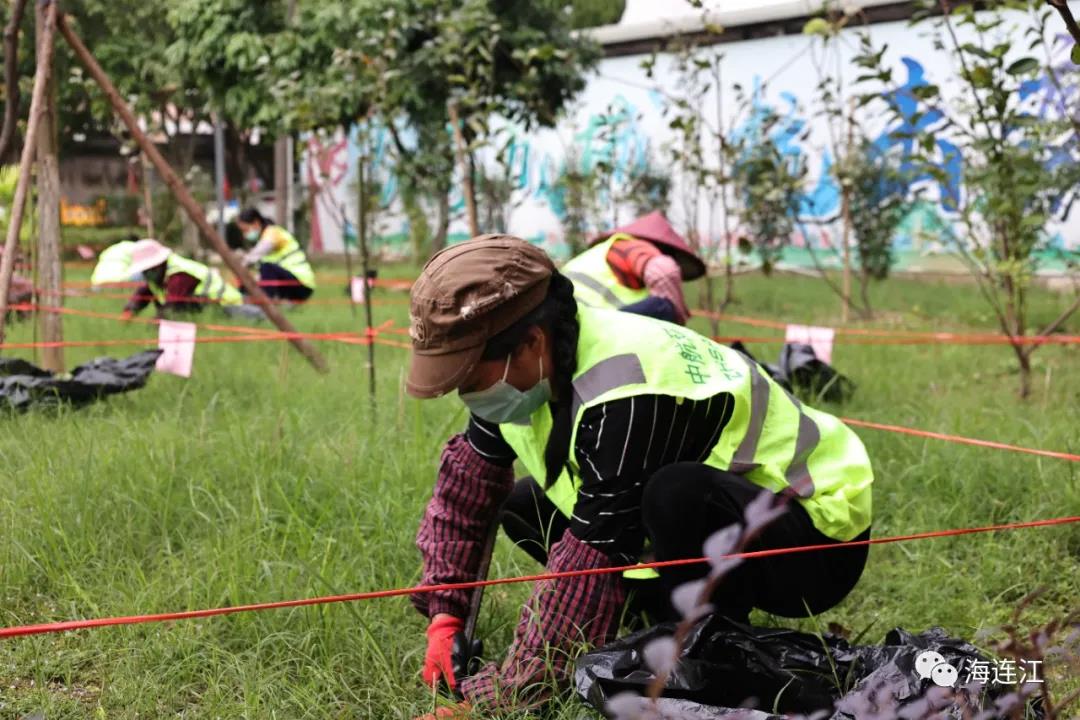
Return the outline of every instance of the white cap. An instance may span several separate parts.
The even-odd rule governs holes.
[[[135,243],[132,249],[132,258],[130,269],[131,274],[142,273],[163,263],[167,260],[172,251],[154,239],[144,239]]]

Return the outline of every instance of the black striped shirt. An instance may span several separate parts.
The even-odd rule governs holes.
[[[703,462],[717,442],[732,413],[733,401],[731,394],[723,393],[698,401],[663,395],[642,395],[604,403],[586,410],[579,425],[573,453],[582,482],[571,519],[571,531],[573,535],[606,555],[616,563],[635,562],[644,548],[645,536],[641,521],[641,499],[646,481],[659,468],[678,462]],[[516,456],[496,425],[472,416],[467,431],[467,439],[476,452],[493,464],[510,468]]]

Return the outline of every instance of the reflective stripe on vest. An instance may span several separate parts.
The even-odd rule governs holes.
[[[579,373],[574,380],[572,447],[586,409],[606,402],[641,395],[664,395],[699,401],[726,392],[735,400],[729,420],[704,463],[741,475],[761,487],[790,496],[804,507],[820,532],[837,540],[850,540],[870,526],[872,471],[864,448],[856,435],[834,417],[801,404],[743,355],[689,330],[636,315],[581,307],[579,313],[581,329],[578,352]],[[540,481],[546,476],[543,454],[551,427],[550,408],[545,405],[532,416],[528,425],[501,424],[501,432],[530,473]],[[568,518],[572,513],[581,483],[575,457],[570,458],[567,468],[545,493]]]
[[[615,242],[625,239],[633,239],[628,235],[619,233],[593,247],[568,261],[562,268],[562,273],[575,284],[575,297],[579,303],[591,307],[615,309],[646,299],[649,295],[648,290],[644,288],[636,289],[629,288],[619,282],[607,261],[608,251]]]
[[[291,273],[300,282],[308,288],[314,289],[316,285],[313,271],[303,250],[294,236],[281,226],[273,225],[266,228],[263,232],[273,232],[285,240],[282,248],[268,254],[262,258],[262,262],[275,264]]]

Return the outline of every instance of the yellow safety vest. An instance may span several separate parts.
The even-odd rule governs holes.
[[[264,229],[264,233],[273,232],[285,240],[280,248],[263,257],[260,262],[276,264],[294,275],[302,284],[314,290],[316,286],[315,276],[304,251],[294,236],[281,226],[273,225]]]
[[[568,261],[560,271],[574,283],[575,297],[580,304],[592,307],[615,309],[644,300],[650,296],[647,288],[633,289],[620,283],[607,261],[608,251],[615,242],[635,238],[623,233],[618,233]]]
[[[110,246],[101,252],[92,274],[91,281],[92,286],[96,287],[107,284],[128,282],[131,278],[130,266],[132,259],[132,254],[135,243],[131,241],[121,241]]]
[[[581,306],[577,372],[574,379],[572,448],[585,410],[603,403],[640,395],[665,395],[697,401],[727,392],[735,399],[731,417],[704,463],[740,475],[759,486],[777,493],[786,493],[804,507],[818,530],[832,539],[849,541],[870,527],[872,471],[867,453],[858,436],[837,418],[802,404],[744,355],[691,330],[643,316]],[[547,403],[532,414],[528,424],[501,423],[500,432],[529,472],[542,484],[546,474],[544,452],[553,421]],[[572,514],[581,483],[575,458],[570,456],[567,469],[545,493],[567,518]]]
[[[239,290],[226,282],[217,270],[196,261],[171,253],[166,262],[165,278],[181,272],[195,277],[199,282],[195,290],[195,297],[204,299],[209,303],[231,306],[243,304],[243,297]],[[164,289],[152,283],[147,283],[157,302],[163,306],[166,302],[166,295]]]

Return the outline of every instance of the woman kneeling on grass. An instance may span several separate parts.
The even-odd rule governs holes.
[[[449,440],[416,540],[424,559],[423,585],[475,580],[487,529],[500,510],[505,533],[550,572],[631,565],[647,551],[658,560],[700,557],[706,537],[743,519],[744,508],[764,489],[795,501],[747,547],[751,550],[840,542],[870,537],[872,472],[865,449],[855,434],[834,417],[801,404],[740,353],[682,327],[645,317],[576,305],[571,284],[540,249],[512,236],[483,236],[442,251],[427,264],[411,292],[412,361],[406,389],[417,398],[433,398],[455,390],[472,413],[466,431]],[[468,591],[442,591],[412,596],[415,605],[430,621],[423,677],[428,684],[444,679],[467,703],[491,707],[539,703],[566,674],[570,654],[582,645],[597,646],[613,639],[629,595],[630,609],[658,622],[678,617],[669,600],[672,588],[705,575],[708,567],[698,564],[647,572],[595,575],[538,583],[523,612],[504,663],[490,664],[469,677],[453,677],[451,649],[467,613]],[[855,587],[865,565],[866,545],[748,560],[724,578],[711,600],[719,612],[745,623],[752,608],[790,618],[820,613],[838,604]],[[513,482],[516,458],[533,476]]]

